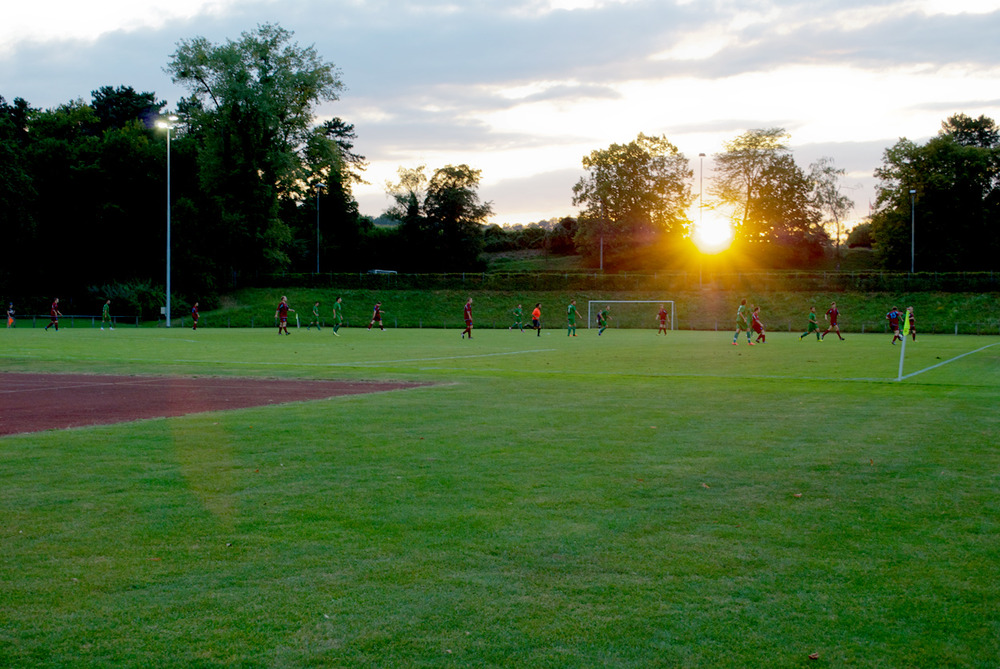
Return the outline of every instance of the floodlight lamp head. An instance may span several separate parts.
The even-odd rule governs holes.
[[[909,192],[912,195],[916,193],[916,190],[914,189],[909,190]]]

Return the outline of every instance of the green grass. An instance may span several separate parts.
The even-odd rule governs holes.
[[[925,336],[907,348],[906,380],[896,383],[900,351],[875,334],[819,343],[776,331],[765,345],[732,347],[729,334],[613,330],[567,338],[563,329],[535,335],[487,329],[464,342],[456,330],[302,331],[280,338],[270,330],[21,330],[2,332],[2,370],[422,380],[436,385],[405,391],[0,438],[0,667],[151,667],[507,666],[514,667],[993,667],[1000,652],[999,452],[1000,337]]]
[[[586,271],[582,257],[577,255],[560,255],[547,253],[543,250],[528,249],[515,251],[483,253],[481,257],[488,265],[490,271],[498,272],[569,271]]]

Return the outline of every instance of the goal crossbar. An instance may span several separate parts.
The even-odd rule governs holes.
[[[599,311],[602,305],[625,304],[653,304],[669,306],[669,326],[671,330],[675,330],[675,305],[674,301],[668,300],[588,300],[588,330],[592,327],[592,323],[596,322],[596,315]]]

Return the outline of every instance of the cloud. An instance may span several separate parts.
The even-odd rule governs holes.
[[[582,168],[550,171],[519,178],[505,179],[481,189],[482,200],[497,202],[507,202],[516,201],[523,210],[529,212],[546,212],[559,211],[560,214],[547,213],[540,215],[538,220],[543,220],[554,215],[575,215],[576,209],[572,204],[572,188],[584,175]],[[500,219],[499,223],[507,222]]]
[[[721,143],[751,128],[779,126],[791,131],[798,161],[807,163],[814,147],[827,147],[838,163],[859,174],[876,168],[883,149],[901,135],[933,135],[943,118],[957,111],[998,116],[1000,101],[988,97],[1000,72],[996,38],[1000,31],[1000,8],[982,0],[753,0],[511,0],[507,2],[436,0],[258,0],[204,4],[187,0],[183,11],[168,11],[149,0],[157,20],[104,26],[85,38],[15,40],[0,55],[0,96],[24,98],[34,106],[49,107],[82,97],[102,86],[128,85],[175,103],[186,91],[172,84],[163,70],[179,40],[202,36],[219,44],[265,22],[277,22],[340,69],[346,88],[339,101],[320,108],[321,117],[340,116],[357,127],[357,149],[371,161],[370,179],[377,183],[399,165],[426,162],[430,168],[461,162],[483,167],[485,188],[501,213],[519,208],[528,213],[541,211],[545,191],[552,210],[566,204],[581,155],[641,132],[666,135],[690,157],[721,150]],[[40,13],[18,25],[44,20],[49,5],[21,3],[19,11]],[[384,196],[366,191],[359,199],[365,212],[369,200],[384,210]]]

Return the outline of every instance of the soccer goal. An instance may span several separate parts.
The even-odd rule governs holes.
[[[589,300],[588,305],[588,328],[597,327],[597,314],[607,306],[610,310],[609,327],[643,329],[648,328],[655,329],[659,327],[659,312],[661,304],[668,315],[667,323],[670,330],[674,330],[676,321],[675,314],[675,302],[668,300]]]

